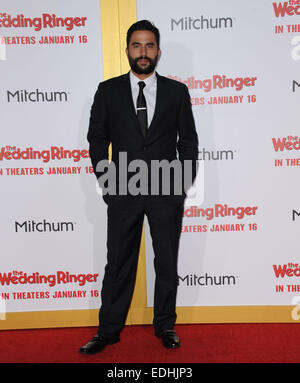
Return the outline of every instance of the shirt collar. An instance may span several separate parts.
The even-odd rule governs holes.
[[[130,69],[130,79],[132,87],[138,86],[138,82],[140,81],[144,81],[146,85],[147,89],[150,89],[155,83],[157,79],[155,70],[154,73],[150,76],[143,80],[141,80],[136,76],[134,74]]]

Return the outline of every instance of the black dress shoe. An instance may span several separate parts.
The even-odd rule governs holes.
[[[79,351],[84,354],[93,354],[97,353],[101,351],[108,345],[110,345],[119,342],[120,340],[119,336],[112,338],[104,338],[100,335],[96,335],[87,343],[81,347]]]
[[[169,349],[172,349],[180,347],[180,340],[178,336],[175,331],[171,330],[164,330],[158,335],[156,335],[160,338],[161,338],[163,346]]]

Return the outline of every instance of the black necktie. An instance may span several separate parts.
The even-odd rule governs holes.
[[[137,115],[144,138],[145,138],[147,131],[148,126],[147,113],[147,109],[146,100],[143,92],[143,88],[147,85],[142,81],[139,81],[138,84],[140,88],[139,93],[137,100]]]

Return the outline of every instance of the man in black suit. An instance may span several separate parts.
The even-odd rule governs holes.
[[[107,252],[107,261],[102,289],[102,304],[99,314],[99,326],[97,336],[80,348],[80,352],[90,354],[101,351],[108,345],[118,342],[126,319],[134,288],[144,215],[148,219],[155,257],[154,262],[156,276],[154,298],[154,316],[153,323],[155,334],[166,348],[176,348],[180,346],[179,338],[173,329],[176,319],[176,298],[178,282],[177,265],[177,258],[186,187],[178,190],[178,178],[173,171],[169,173],[167,193],[162,185],[165,181],[163,169],[152,168],[152,164],[164,161],[168,163],[189,164],[191,177],[187,184],[191,185],[196,175],[198,152],[198,140],[188,90],[185,85],[162,76],[154,71],[161,54],[159,46],[160,38],[158,29],[146,19],[132,25],[127,32],[127,45],[126,52],[131,68],[129,73],[100,83],[92,105],[88,135],[91,159],[95,174],[103,191],[110,191],[102,196],[108,207]],[[112,157],[107,173],[104,169],[108,156],[108,146],[112,143]],[[185,174],[178,172],[181,186]],[[124,174],[124,157],[129,165]],[[145,171],[146,166],[147,176],[141,176],[140,170]]]

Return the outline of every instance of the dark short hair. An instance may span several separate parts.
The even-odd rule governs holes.
[[[128,48],[131,36],[133,32],[138,31],[144,30],[151,31],[155,36],[156,42],[159,49],[160,39],[160,34],[158,28],[156,28],[154,24],[151,22],[147,20],[141,20],[131,25],[127,32],[127,36],[126,40],[127,44],[127,48]]]

